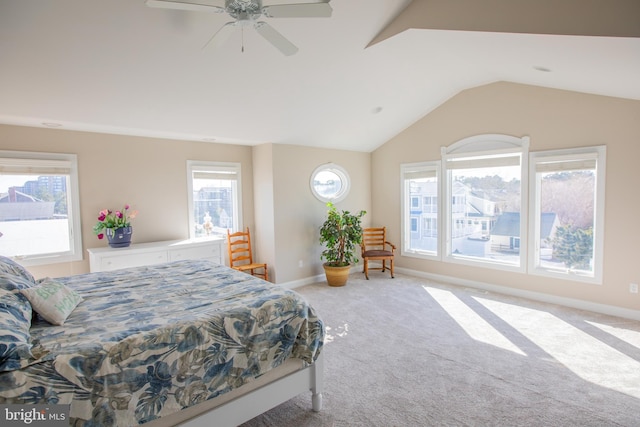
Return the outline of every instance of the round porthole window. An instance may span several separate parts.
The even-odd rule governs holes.
[[[345,169],[338,165],[332,163],[328,163],[320,166],[315,169],[311,176],[310,183],[311,190],[315,197],[324,202],[337,202],[344,199],[348,194],[350,187],[350,181],[349,176]]]

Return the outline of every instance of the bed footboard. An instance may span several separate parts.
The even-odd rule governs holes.
[[[314,364],[274,380],[248,393],[227,402],[207,412],[190,419],[179,425],[183,427],[209,427],[213,425],[217,427],[235,427],[300,394],[311,391],[312,395],[312,410],[317,412],[321,410],[322,406],[323,376],[323,358],[322,353]]]

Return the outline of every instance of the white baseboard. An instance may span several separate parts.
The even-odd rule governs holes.
[[[518,289],[472,280],[461,279],[455,277],[436,274],[396,267],[394,271],[408,275],[427,279],[446,284],[450,284],[489,291],[514,296],[526,298],[542,302],[560,305],[573,308],[619,317],[635,320],[640,320],[640,311],[576,299],[557,296],[544,293]]]
[[[297,280],[283,283],[277,285],[290,289],[294,289],[303,286],[324,281],[326,281],[326,277],[324,273],[318,275],[309,277],[302,279]],[[350,274],[361,271],[363,267],[359,264],[357,264],[350,269]]]
[[[324,273],[319,275],[308,277],[306,278],[279,284],[278,285],[289,289],[293,289],[307,285],[320,282],[321,281],[326,280]]]

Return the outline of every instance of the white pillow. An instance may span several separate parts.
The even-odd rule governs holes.
[[[83,299],[78,293],[64,285],[49,278],[46,278],[39,281],[37,285],[27,289],[21,289],[20,291],[29,301],[36,312],[47,321],[55,325],[63,325],[65,321],[75,308]]]

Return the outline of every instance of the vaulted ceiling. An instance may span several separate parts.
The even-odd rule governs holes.
[[[465,88],[503,81],[640,100],[640,3],[636,0],[412,0],[331,0],[332,18],[265,18],[269,23],[300,49],[294,56],[284,56],[251,29],[235,31],[221,48],[202,47],[229,18],[226,14],[150,8],[141,0],[0,0],[0,123],[121,134],[254,145],[270,142],[370,152]],[[264,0],[264,4],[309,3],[317,0]],[[224,0],[201,0],[223,5]]]

